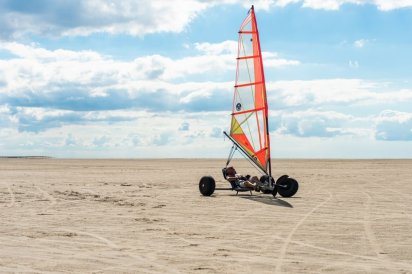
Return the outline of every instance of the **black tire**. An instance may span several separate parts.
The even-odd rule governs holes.
[[[210,196],[214,193],[216,185],[215,182],[214,178],[210,176],[204,176],[200,179],[199,184],[199,189],[200,193],[204,196]]]
[[[291,197],[295,195],[298,190],[299,186],[298,182],[294,179],[287,176],[288,175],[282,175],[278,180],[276,184],[277,184],[277,190],[279,194],[283,197]]]

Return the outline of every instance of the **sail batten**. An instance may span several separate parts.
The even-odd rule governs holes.
[[[263,106],[262,108],[253,109],[249,110],[242,111],[235,113],[230,114],[232,115],[237,115],[247,113],[260,111],[258,110],[264,110]]]
[[[265,173],[270,174],[270,143],[268,131],[268,109],[262,57],[261,53],[258,30],[253,5],[248,15],[242,23],[239,31],[237,64],[236,75],[236,81],[234,86],[234,90],[231,127],[230,135],[237,144],[243,148],[249,158],[253,160],[256,165],[262,169]]]
[[[259,55],[251,55],[253,56],[249,56],[237,57],[237,60],[250,59],[255,58],[259,58]]]
[[[240,84],[233,86],[236,88],[240,87],[253,86],[263,83],[261,82],[251,82],[253,83],[248,83]]]

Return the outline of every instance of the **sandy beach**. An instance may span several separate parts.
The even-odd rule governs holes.
[[[300,181],[300,189],[294,198],[274,197],[257,193],[236,195],[230,191],[216,191],[212,197],[202,197],[197,189],[200,176],[211,175],[216,178],[218,186],[227,187],[220,173],[225,160],[74,160],[52,159],[0,159],[0,272],[37,273],[260,273],[412,273],[412,160],[273,160],[273,169],[276,176],[288,174]],[[246,161],[235,159],[234,164],[239,172],[259,175]]]

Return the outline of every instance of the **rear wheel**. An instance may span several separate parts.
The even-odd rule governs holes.
[[[277,190],[279,194],[283,197],[291,197],[297,193],[299,186],[298,182],[294,179],[287,176],[288,175],[282,175],[278,180],[276,184],[277,184]]]
[[[210,196],[214,193],[215,187],[216,186],[214,178],[210,176],[204,176],[200,179],[199,184],[199,189],[200,193],[204,196]]]

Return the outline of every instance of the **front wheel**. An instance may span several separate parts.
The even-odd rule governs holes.
[[[283,197],[291,197],[295,195],[298,190],[299,186],[298,182],[294,179],[289,177],[286,175],[284,175],[279,178],[276,184],[278,193]]]
[[[200,193],[204,196],[210,196],[214,193],[215,187],[216,186],[214,178],[210,176],[204,176],[200,179],[199,184],[199,189]]]

